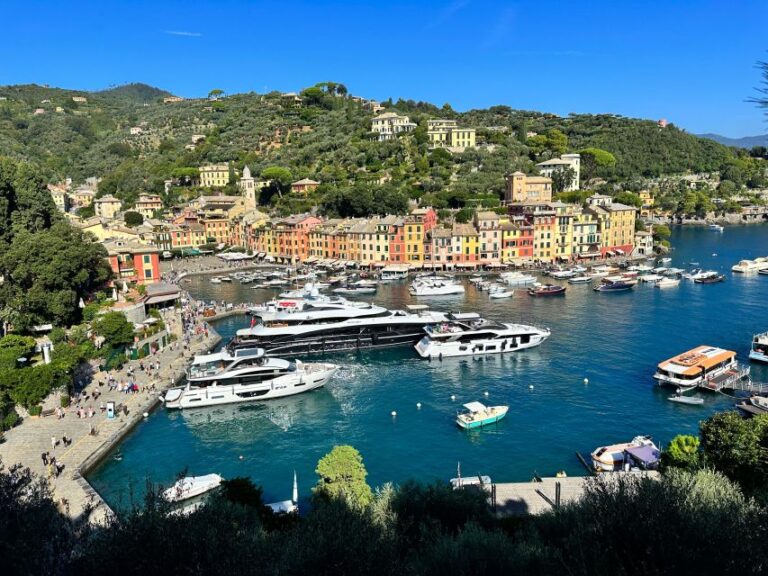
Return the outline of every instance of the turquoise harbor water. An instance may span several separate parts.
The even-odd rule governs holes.
[[[752,333],[768,329],[768,277],[732,275],[729,268],[740,259],[768,255],[768,226],[728,228],[722,235],[699,227],[674,230],[673,266],[688,267],[690,261],[728,273],[726,283],[699,286],[684,280],[678,289],[661,290],[642,284],[627,293],[599,294],[582,285],[569,285],[565,297],[534,299],[518,289],[511,300],[495,300],[469,286],[464,297],[421,299],[442,310],[476,311],[498,320],[525,321],[550,327],[553,336],[539,348],[502,356],[427,363],[411,349],[328,355],[344,368],[325,389],[282,400],[246,405],[172,412],[157,410],[130,434],[119,448],[122,459],[109,458],[89,476],[96,489],[114,506],[124,506],[144,491],[147,478],[167,485],[185,468],[191,474],[219,473],[225,476],[248,475],[264,487],[268,501],[289,498],[294,468],[298,472],[300,494],[306,498],[315,479],[315,463],[337,443],[351,444],[362,452],[372,486],[414,478],[426,481],[454,477],[460,460],[463,474],[487,473],[496,481],[523,481],[563,469],[570,474],[584,473],[574,453],[585,453],[602,444],[628,440],[638,434],[650,434],[663,445],[678,433],[694,433],[701,419],[733,405],[731,397],[706,393],[704,406],[685,406],[666,401],[672,391],[655,387],[652,375],[657,362],[704,342],[733,349],[745,360]],[[462,403],[473,400],[511,405],[506,420],[480,432],[464,433],[452,421]],[[196,298],[258,302],[274,294],[238,285],[211,285],[205,277],[196,277],[186,286]],[[374,301],[395,308],[414,301],[404,283],[381,287]],[[247,317],[234,317],[216,324],[225,341],[238,329],[248,325]],[[768,381],[768,369],[753,365],[753,379]]]

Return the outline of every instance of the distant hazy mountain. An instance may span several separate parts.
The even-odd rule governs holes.
[[[768,134],[756,136],[751,136],[739,138],[730,138],[716,134],[708,133],[706,134],[698,134],[699,137],[710,139],[729,147],[739,147],[749,149],[755,146],[768,146]]]

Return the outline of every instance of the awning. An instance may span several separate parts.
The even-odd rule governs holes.
[[[314,263],[318,261],[318,258],[314,256],[311,256],[304,260],[305,265],[306,264],[310,264]]]
[[[386,266],[383,270],[385,272],[397,272],[401,273],[409,271],[409,266],[402,264],[391,264]]]
[[[387,263],[385,262],[375,262],[373,265],[376,267],[386,267],[387,265]]]
[[[660,456],[659,450],[652,446],[639,446],[637,447],[630,447],[625,450],[631,457],[644,467],[648,467],[654,465],[659,462]]]
[[[459,262],[461,263],[456,263],[456,267],[459,268],[474,268],[478,265],[475,263]]]
[[[176,300],[180,297],[180,291],[175,293],[162,295],[150,296],[145,299],[144,304],[149,305]]]
[[[617,248],[615,251],[616,253],[620,255],[624,255],[626,253],[621,249]]]

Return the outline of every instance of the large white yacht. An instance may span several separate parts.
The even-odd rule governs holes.
[[[463,285],[451,279],[440,277],[425,276],[417,278],[413,281],[409,289],[410,294],[416,296],[434,296],[462,294],[466,291]]]
[[[382,313],[385,309],[366,302],[359,302],[351,301],[339,296],[321,296],[310,298],[282,298],[274,299],[261,305],[252,307],[248,309],[249,314],[258,319],[263,323],[275,322],[290,323],[307,322],[307,316],[302,314],[312,313],[314,318],[333,319],[368,316]]]
[[[315,310],[311,308],[292,313],[284,312],[276,315],[271,321],[249,328],[238,330],[235,337],[228,345],[231,349],[242,347],[258,347],[277,354],[306,354],[370,348],[378,348],[402,345],[414,345],[423,335],[423,326],[446,321],[446,314],[418,307],[411,307],[417,312],[408,312],[401,310],[391,310],[373,305],[359,308],[355,307],[333,310]]]
[[[731,268],[733,272],[742,273],[748,273],[757,272],[761,269],[763,269],[766,267],[765,263],[759,263],[753,260],[744,259],[740,261]]]
[[[426,334],[414,347],[421,357],[430,359],[512,352],[540,345],[551,335],[549,330],[523,324],[501,323],[487,320],[474,313],[448,314],[445,322],[429,325],[424,328]]]
[[[225,349],[217,353],[196,356],[188,370],[186,385],[169,389],[163,398],[166,408],[186,408],[208,406],[284,397],[319,388],[326,384],[338,368],[336,364],[291,362],[283,359],[264,356],[264,350],[257,348],[241,348],[232,350]]]

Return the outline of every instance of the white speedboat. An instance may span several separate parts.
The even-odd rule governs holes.
[[[489,298],[494,299],[504,299],[513,297],[514,291],[512,290],[507,290],[501,289],[503,290],[494,290],[489,293]]]
[[[416,351],[422,358],[435,359],[512,352],[538,346],[550,336],[549,330],[527,325],[495,322],[484,319],[475,313],[465,313],[463,314],[447,314],[446,321],[423,327],[426,334],[415,346]]]
[[[667,264],[671,263],[672,259],[671,257],[663,257],[659,259],[659,262],[666,265]]]
[[[648,283],[654,283],[659,282],[663,278],[661,275],[657,274],[647,274],[643,275],[638,277],[638,278],[641,282]]]
[[[204,494],[220,486],[223,479],[220,475],[214,473],[201,476],[181,478],[170,487],[162,492],[162,498],[169,502],[178,502]]]
[[[437,296],[463,294],[465,290],[463,285],[452,280],[435,277],[424,277],[415,279],[409,289],[409,293],[414,296]]]
[[[536,277],[532,275],[519,272],[505,272],[500,275],[501,280],[508,285],[513,286],[533,284],[537,281]]]
[[[665,277],[655,283],[656,287],[661,289],[670,288],[678,287],[680,283],[680,279],[674,278]]]
[[[209,282],[212,284],[221,284],[222,282],[221,278],[217,277],[212,277]]]
[[[724,228],[722,225],[714,224],[714,223],[708,225],[708,229],[712,231],[720,232],[724,232]]]
[[[338,369],[338,365],[327,363],[304,363],[299,361],[291,362],[283,359],[265,356],[263,349],[243,347],[195,357],[187,373],[187,385],[169,389],[163,398],[166,408],[177,409],[227,404],[284,397],[316,389],[325,385]]]
[[[382,272],[380,279],[381,282],[393,282],[402,280],[406,279],[408,275],[407,271],[400,272],[392,271]]]
[[[334,293],[342,295],[366,295],[375,294],[377,290],[376,286],[370,286],[348,285],[343,287],[337,288],[333,290]]]
[[[648,447],[658,455],[660,452],[649,436],[636,436],[631,442],[622,443],[598,447],[591,454],[592,463],[594,468],[597,472],[610,472],[623,470],[627,457],[627,451],[634,448]]]
[[[765,268],[767,265],[750,260],[745,259],[740,261],[735,265],[731,268],[733,272],[740,273],[749,273],[758,272],[761,268]]]
[[[508,414],[509,406],[504,405],[498,406],[486,406],[479,402],[470,402],[463,405],[465,411],[457,415],[456,422],[458,426],[466,430],[470,430],[499,422]]]
[[[568,283],[573,284],[587,284],[591,282],[593,278],[589,276],[581,275],[580,276],[576,276],[568,279]]]
[[[568,279],[576,276],[576,272],[569,270],[555,270],[548,273],[552,278],[559,279]]]

